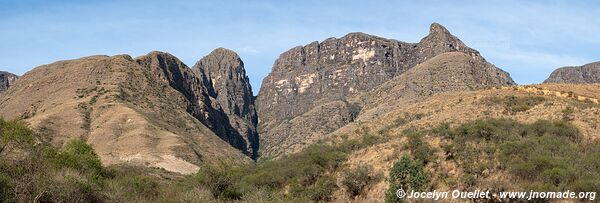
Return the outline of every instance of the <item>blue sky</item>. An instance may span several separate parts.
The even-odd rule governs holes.
[[[488,61],[505,70],[520,84],[540,83],[557,67],[583,64],[600,60],[600,3],[596,1],[414,1],[273,1],[130,1],[0,0],[0,69],[21,74],[37,66],[60,60],[100,54],[112,55],[125,53],[136,57],[154,50],[169,52],[191,66],[198,60],[215,48],[224,47],[237,51],[244,61],[254,90],[256,94],[264,77],[270,72],[274,60],[283,52],[293,47],[323,40],[329,37],[340,37],[350,32],[362,32],[408,42],[417,42],[427,34],[429,25],[434,21],[442,24],[469,46],[478,50]]]

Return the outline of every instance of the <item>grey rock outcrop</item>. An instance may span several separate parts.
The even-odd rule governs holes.
[[[223,111],[227,116],[230,123],[235,130],[242,136],[253,159],[258,155],[259,143],[259,138],[256,128],[258,121],[254,103],[254,98],[248,77],[247,77],[243,62],[237,54],[229,49],[219,48],[213,51],[208,55],[204,57],[195,64],[192,69],[199,77],[203,79],[207,88],[209,96],[216,99]]]
[[[588,83],[600,83],[600,62],[596,62],[588,64],[582,66],[566,67],[559,68],[552,72],[548,79],[545,80],[544,83],[573,83],[577,84]]]
[[[1,93],[5,91],[11,86],[12,86],[17,79],[19,77],[14,74],[8,72],[2,71],[0,71],[0,93]]]
[[[351,98],[376,89],[380,85],[402,74],[413,67],[443,53],[452,52],[461,52],[477,61],[487,63],[483,57],[475,50],[468,47],[445,28],[434,22],[430,27],[429,34],[418,43],[410,43],[378,37],[362,33],[351,33],[341,38],[329,38],[322,42],[314,42],[304,46],[298,46],[282,54],[275,62],[271,73],[264,79],[256,101],[259,118],[259,131],[261,135],[261,145],[265,148],[274,148],[269,145],[279,145],[276,132],[283,132],[279,128],[285,122],[291,120],[308,112],[315,107],[332,102],[347,101]],[[310,135],[315,126],[305,126],[305,132]],[[506,85],[514,85],[514,81],[510,79],[504,81]],[[333,132],[337,128],[332,128],[327,131],[318,131],[322,133]],[[353,119],[346,119],[347,123]]]
[[[227,106],[230,104],[221,104],[217,98],[213,97],[214,91],[213,86],[207,86],[210,82],[208,75],[199,75],[195,73],[178,59],[170,54],[161,52],[152,52],[147,55],[136,58],[136,62],[142,66],[148,68],[148,72],[154,74],[158,74],[160,78],[165,78],[171,87],[180,92],[187,98],[187,111],[194,117],[213,131],[218,136],[247,155],[252,157],[253,151],[249,149],[242,131],[238,131],[231,122],[229,118],[229,114],[224,110],[223,106]]]

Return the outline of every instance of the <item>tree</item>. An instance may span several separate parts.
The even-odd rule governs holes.
[[[0,119],[0,157],[4,151],[13,148],[17,148],[27,146],[32,146],[34,141],[33,133],[26,125],[19,121],[5,121],[4,119]]]
[[[426,174],[423,169],[422,161],[417,160],[413,160],[407,155],[403,155],[401,159],[395,163],[390,172],[388,181],[389,183],[389,188],[385,196],[385,202],[404,202],[404,200],[396,196],[396,190],[402,189],[406,192],[413,190],[416,191],[421,191],[425,187],[429,180]]]

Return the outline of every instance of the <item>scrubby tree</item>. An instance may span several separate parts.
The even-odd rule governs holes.
[[[385,196],[385,202],[402,202],[405,200],[398,197],[397,198],[396,191],[402,189],[407,192],[412,190],[417,191],[421,191],[426,186],[429,181],[426,173],[423,168],[422,161],[416,160],[411,159],[408,155],[403,155],[400,160],[396,162],[390,171],[388,180],[389,184],[389,188]]]

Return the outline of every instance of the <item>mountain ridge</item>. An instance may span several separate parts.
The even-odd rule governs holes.
[[[448,52],[461,52],[481,64],[489,64],[477,51],[467,46],[440,24],[434,23],[430,25],[429,34],[416,43],[408,43],[397,40],[384,38],[358,32],[350,33],[340,38],[328,38],[322,42],[315,41],[304,46],[297,46],[281,54],[275,62],[271,73],[264,79],[256,101],[259,118],[259,130],[263,140],[262,146],[272,149],[271,143],[281,143],[281,137],[290,137],[281,132],[291,132],[280,127],[299,128],[288,125],[289,121],[322,105],[340,101],[354,105],[362,103],[351,98],[364,93],[372,91],[386,82],[392,80],[414,67],[438,55]],[[507,73],[501,70],[496,76],[509,78],[506,82],[492,85],[516,85]],[[311,134],[314,127],[305,123],[305,133]],[[344,119],[346,123],[352,122],[353,119]],[[328,133],[336,128],[327,131],[321,133]],[[350,115],[350,111],[342,111]],[[342,117],[352,117],[346,114]]]
[[[594,62],[580,66],[572,66],[562,67],[557,69],[553,71],[550,75],[543,83],[574,83],[578,84],[587,83],[600,83],[600,62]]]

